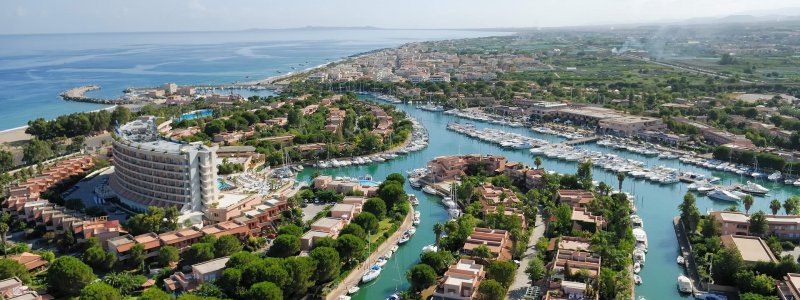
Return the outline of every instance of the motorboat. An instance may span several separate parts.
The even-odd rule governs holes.
[[[677,264],[682,265],[686,264],[685,263],[685,260],[683,256],[678,256],[676,260]]]
[[[354,286],[352,287],[347,290],[348,294],[353,294],[357,293],[360,289],[358,286]]]
[[[634,274],[636,274],[640,273],[641,269],[642,268],[640,263],[636,262],[635,264],[634,262],[633,270]]]
[[[453,201],[451,197],[445,197],[442,199],[442,203],[448,208],[456,208],[458,207],[456,203]]]
[[[375,266],[383,267],[388,261],[388,259],[384,256],[380,256],[376,262],[375,261]]]
[[[783,174],[779,171],[777,171],[767,176],[768,180],[773,181],[777,181],[784,177],[781,175]]]
[[[754,182],[748,181],[747,181],[745,185],[741,186],[739,189],[743,192],[751,194],[759,195],[763,195],[769,192],[770,190]]]
[[[634,277],[634,283],[638,285],[641,285],[642,284],[642,280],[640,276],[638,274],[634,274],[633,279]]]
[[[409,241],[410,239],[410,235],[406,233],[398,240],[398,244],[403,244]]]
[[[721,189],[716,189],[708,195],[709,198],[717,200],[728,201],[738,201],[742,198],[728,191]]]
[[[633,258],[634,262],[638,262],[640,265],[644,265],[646,260],[646,255],[643,249],[635,249],[633,253]]]
[[[422,248],[422,253],[431,252],[437,252],[439,247],[434,244],[429,244],[431,245],[427,245]]]
[[[693,291],[693,285],[691,280],[687,277],[683,275],[682,275],[677,278],[677,286],[679,291],[683,293],[692,293]]]
[[[637,215],[632,215],[630,216],[631,226],[634,228],[643,228],[643,221],[641,217]]]
[[[378,278],[382,270],[383,269],[379,266],[372,266],[362,277],[362,282],[365,283],[369,282]]]
[[[422,187],[422,183],[416,178],[413,178],[413,177],[409,179],[409,185],[414,188],[418,188]]]
[[[419,205],[419,201],[415,194],[407,194],[409,200],[411,204],[415,206]]]
[[[423,188],[422,187],[422,191],[428,194],[435,195],[437,195],[437,192],[435,188],[429,185],[428,185]]]
[[[401,300],[402,298],[397,294],[394,294],[390,295],[390,296],[385,299],[387,300]]]
[[[634,228],[632,231],[634,237],[636,241],[636,245],[635,246],[640,248],[644,251],[647,252],[648,246],[648,240],[647,235],[643,228]]]
[[[410,229],[406,231],[406,235],[407,233],[410,237],[411,236],[415,235],[416,231],[416,228],[415,227],[411,227]]]

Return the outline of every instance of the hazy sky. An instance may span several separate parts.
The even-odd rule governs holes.
[[[0,0],[0,34],[82,32],[231,30],[254,28],[283,28],[309,26],[372,26],[394,28],[443,28],[542,27],[608,24],[614,24],[725,15],[756,11],[769,11],[780,13],[781,9],[800,5],[797,0],[394,0],[128,0]]]

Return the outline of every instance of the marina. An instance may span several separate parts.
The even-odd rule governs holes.
[[[663,184],[630,175],[622,184],[623,191],[637,195],[632,200],[637,209],[636,213],[646,225],[646,241],[648,245],[658,245],[647,249],[646,266],[642,266],[638,276],[642,284],[636,286],[636,298],[661,299],[672,299],[689,296],[678,292],[675,280],[662,280],[666,277],[676,278],[685,272],[681,265],[676,264],[676,257],[681,255],[672,224],[672,218],[678,214],[678,206],[690,183]],[[381,178],[391,173],[398,173],[423,168],[429,160],[437,156],[477,153],[502,155],[513,161],[521,161],[532,166],[534,157],[529,152],[502,147],[497,144],[477,143],[470,137],[447,129],[447,125],[463,119],[453,115],[416,109],[412,104],[397,104],[398,108],[405,111],[425,126],[430,137],[429,146],[419,151],[400,156],[392,160],[361,165],[352,165],[333,169],[305,168],[300,174],[299,180],[308,180],[315,171],[334,176],[351,176],[355,174],[371,174],[376,178]],[[434,242],[433,224],[446,222],[450,216],[441,196],[428,194],[412,187],[410,181],[406,181],[406,192],[416,196],[419,202],[416,209],[420,212],[421,220],[414,235],[395,252],[382,271],[382,275],[373,281],[360,286],[357,293],[350,295],[354,299],[384,299],[397,291],[410,287],[405,277],[393,274],[402,274],[418,262],[420,253]],[[702,167],[675,159],[660,159],[656,156],[649,156],[588,143],[573,148],[616,156],[620,159],[642,162],[647,166],[658,166],[701,175],[707,178],[719,177],[716,184],[732,186],[745,184],[749,179],[769,189],[770,198],[784,199],[798,192],[795,188],[779,182],[762,179],[747,178],[734,173]],[[557,143],[564,142],[565,138],[535,132],[523,127],[513,127],[488,123],[485,127]],[[560,173],[574,173],[578,162],[538,155],[542,160],[542,168]],[[697,206],[701,212],[723,210],[735,203],[743,211],[741,203],[715,200],[702,195],[697,197]],[[592,178],[617,187],[616,172],[596,167]],[[757,197],[750,211],[769,211],[769,200]],[[372,95],[361,95],[364,99],[377,100]]]

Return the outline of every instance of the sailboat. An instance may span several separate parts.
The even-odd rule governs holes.
[[[376,279],[380,274],[382,270],[381,266],[375,265],[362,275],[361,281],[362,283],[366,283]],[[368,249],[371,249],[371,245],[369,243],[370,239],[368,235]]]

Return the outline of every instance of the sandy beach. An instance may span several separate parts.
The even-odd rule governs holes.
[[[0,131],[0,144],[7,144],[5,143],[11,144],[22,141],[26,141],[32,138],[32,136],[25,133],[27,126],[20,127],[6,130]]]

